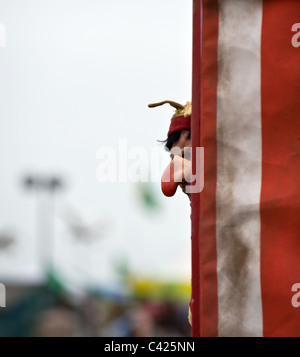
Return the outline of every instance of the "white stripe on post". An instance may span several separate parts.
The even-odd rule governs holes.
[[[260,78],[261,68],[260,64],[262,13],[262,0],[219,0],[218,78],[217,99],[217,190],[216,195],[217,223],[217,262],[218,284],[219,322],[219,336],[262,336],[262,312],[260,278],[260,211],[261,171],[261,119]]]

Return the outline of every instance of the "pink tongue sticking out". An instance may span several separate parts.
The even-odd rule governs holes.
[[[181,157],[176,155],[169,165],[167,166],[162,175],[161,180],[161,188],[164,195],[168,197],[172,197],[176,192],[177,188],[184,180],[184,171],[185,167],[184,166],[187,161],[188,160],[185,160]]]

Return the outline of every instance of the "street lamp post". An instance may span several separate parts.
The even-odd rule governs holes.
[[[63,182],[61,178],[53,176],[45,176],[29,175],[24,177],[23,184],[26,189],[32,191],[36,194],[36,224],[37,234],[38,254],[38,258],[42,271],[43,275],[47,274],[53,267],[54,261],[55,244],[54,225],[55,194],[63,188]]]

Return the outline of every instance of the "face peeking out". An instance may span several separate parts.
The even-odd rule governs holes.
[[[186,188],[189,183],[192,176],[192,168],[190,156],[191,150],[191,123],[192,103],[188,101],[185,105],[183,105],[173,101],[167,100],[161,102],[149,104],[148,107],[153,108],[166,104],[168,104],[175,108],[175,112],[172,117],[167,135],[167,139],[165,142],[165,149],[170,152],[171,162],[163,172],[161,180],[161,187],[163,194],[169,197],[174,195],[179,185],[182,188],[183,192],[187,194],[190,199],[190,194],[186,193]]]
[[[186,193],[186,188],[189,184],[192,173],[192,165],[190,159],[191,138],[189,130],[181,130],[183,131],[173,133],[173,136],[168,138],[166,142],[166,147],[170,152],[171,161],[164,171],[161,178],[161,187],[162,191],[165,196],[170,197],[176,193],[178,186],[180,186],[183,192],[187,194],[190,199],[190,194]]]

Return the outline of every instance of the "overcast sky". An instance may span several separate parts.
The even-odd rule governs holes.
[[[154,150],[160,169],[149,167],[160,172],[169,161],[169,157],[157,140],[165,139],[173,109],[168,106],[152,109],[147,108],[148,103],[169,99],[185,104],[191,97],[192,39],[192,0],[0,0],[0,22],[6,28],[6,47],[0,47],[0,235],[7,232],[15,236],[17,242],[6,250],[0,250],[0,280],[31,280],[39,277],[41,266],[38,257],[39,246],[43,246],[43,252],[51,256],[47,240],[54,239],[55,265],[70,284],[84,285],[92,283],[107,284],[117,279],[112,267],[115,260],[126,259],[134,275],[179,280],[190,280],[190,206],[187,198],[181,191],[171,198],[163,197],[158,179],[148,185],[158,199],[158,209],[153,211],[142,206],[137,183],[100,183],[95,175],[101,161],[96,153],[103,147],[111,147],[119,164],[125,143],[129,151],[141,146],[148,155]],[[39,175],[57,175],[64,178],[65,188],[55,196],[55,230],[52,236],[47,216],[41,197],[23,189],[21,179],[28,173]],[[94,229],[100,227],[101,237],[87,244],[75,238],[66,221],[65,213],[68,208],[68,214],[77,214]],[[128,158],[127,166],[132,165],[135,160]]]

